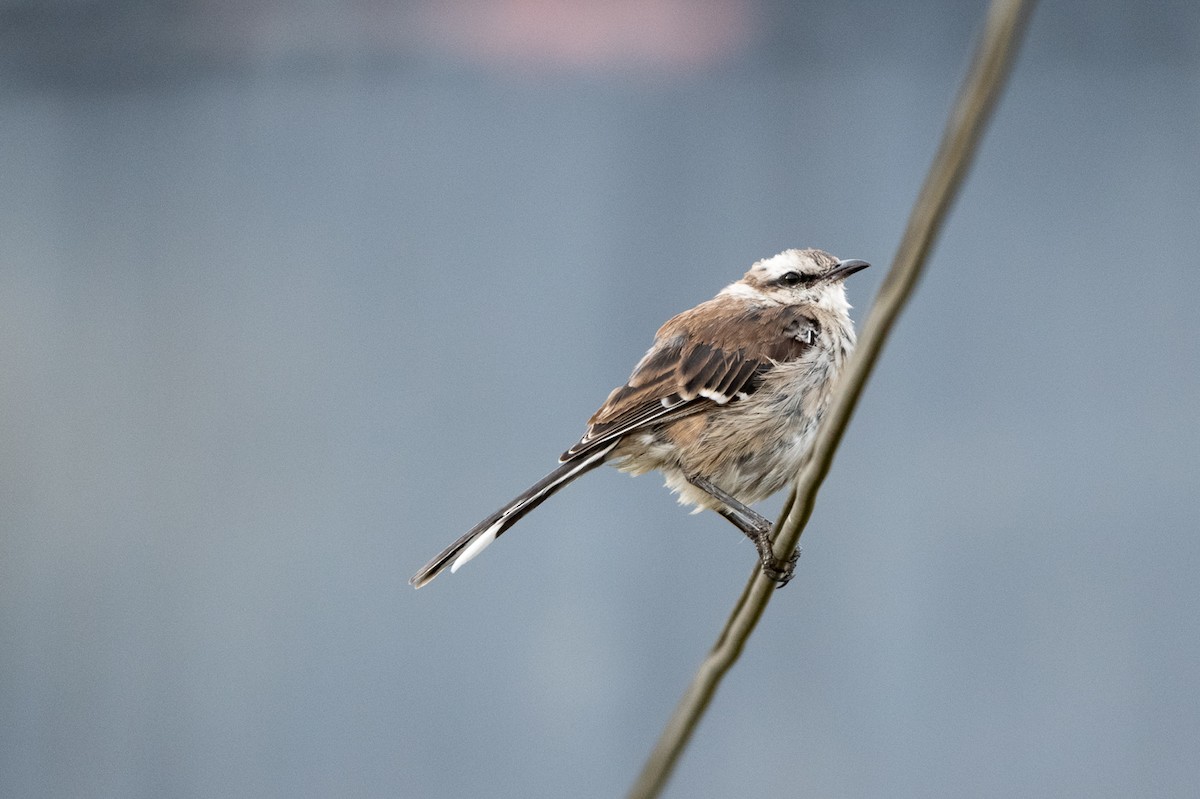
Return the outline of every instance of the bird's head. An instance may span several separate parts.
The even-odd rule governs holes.
[[[846,277],[869,266],[867,262],[859,260],[840,260],[826,252],[815,249],[790,249],[771,257],[756,262],[740,281],[727,287],[722,293],[743,296],[760,301],[789,305],[812,305],[836,312],[843,312],[849,307],[846,301],[843,282]]]

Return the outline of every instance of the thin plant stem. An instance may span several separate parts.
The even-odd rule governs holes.
[[[939,147],[911,213],[905,233],[867,319],[857,347],[837,385],[812,446],[776,526],[775,556],[786,559],[794,552],[813,509],[816,496],[868,378],[893,327],[922,274],[927,257],[968,170],[990,114],[1002,90],[1033,4],[1022,0],[993,0],[988,11],[985,26],[967,75],[957,97]],[[630,799],[651,799],[660,795],[722,679],[736,661],[774,593],[774,583],[756,567],[709,655],[704,659],[660,737],[629,794]]]

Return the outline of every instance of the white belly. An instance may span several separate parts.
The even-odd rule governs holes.
[[[793,480],[810,445],[847,352],[818,346],[799,360],[777,366],[753,395],[710,410],[698,437],[678,446],[660,429],[651,428],[631,434],[614,453],[614,466],[637,475],[655,469],[663,472],[667,486],[679,496],[680,503],[718,510],[721,503],[686,480],[688,475],[703,475],[743,503],[751,504],[771,496]]]

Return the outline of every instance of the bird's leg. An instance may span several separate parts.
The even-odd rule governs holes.
[[[701,475],[687,476],[688,481],[722,503],[725,507],[717,511],[742,531],[754,544],[758,552],[763,573],[782,588],[792,578],[799,555],[799,549],[787,560],[775,558],[773,551],[771,534],[773,526],[770,521]]]

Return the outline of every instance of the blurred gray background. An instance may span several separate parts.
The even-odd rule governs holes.
[[[0,6],[0,797],[611,797],[624,793],[755,564],[754,549],[717,515],[687,516],[657,480],[600,470],[554,499],[468,567],[416,594],[406,578],[451,539],[548,470],[670,315],[709,297],[759,258],[799,245],[876,263],[848,285],[860,322],[890,260],[982,21],[985,3],[832,4],[710,0],[372,2],[6,2]],[[1187,796],[1200,780],[1200,314],[1200,4],[1043,2],[972,175],[850,428],[807,534],[797,579],[779,595],[715,701],[667,794],[674,797]]]

